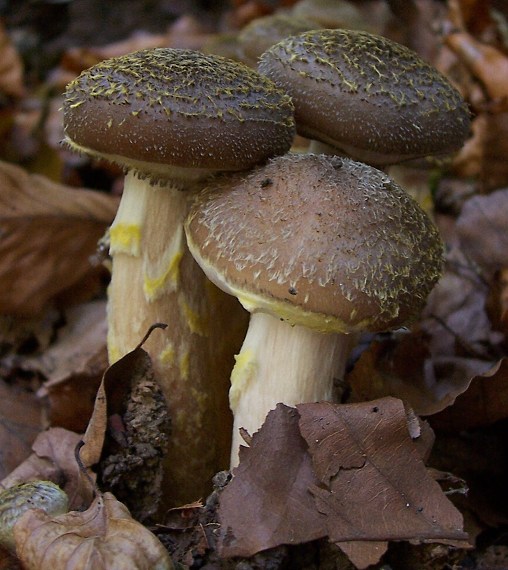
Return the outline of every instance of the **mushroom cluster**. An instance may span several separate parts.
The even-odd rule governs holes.
[[[171,446],[167,461],[168,484],[175,502],[192,500],[204,493],[213,473],[223,466],[217,446],[217,437],[229,451],[227,386],[234,353],[243,335],[245,317],[231,299],[212,288],[188,252],[183,231],[183,221],[188,211],[190,198],[199,181],[218,172],[246,170],[288,150],[294,135],[293,107],[289,98],[268,79],[244,65],[220,57],[183,49],[157,48],[140,51],[104,61],[86,70],[66,88],[64,106],[65,142],[74,150],[121,165],[126,171],[123,194],[117,215],[110,229],[112,274],[108,295],[108,346],[110,361],[114,362],[137,346],[146,331],[156,322],[166,322],[168,327],[151,335],[144,347],[149,353],[172,415]]]
[[[459,149],[470,131],[469,113],[461,97],[444,76],[402,45],[366,32],[336,29],[303,32],[278,42],[262,55],[258,72],[221,57],[168,48],[141,51],[96,65],[68,86],[64,108],[66,141],[73,149],[120,164],[127,172],[123,197],[110,233],[113,264],[108,313],[110,358],[113,362],[137,345],[142,334],[156,321],[168,322],[167,333],[153,334],[146,345],[173,415],[170,484],[178,487],[177,500],[191,500],[201,493],[195,482],[209,481],[217,464],[213,437],[227,441],[231,429],[223,414],[234,351],[240,349],[232,372],[229,400],[234,416],[231,466],[237,464],[241,427],[253,434],[276,405],[334,399],[334,382],[343,376],[347,357],[358,332],[394,330],[415,320],[442,271],[443,246],[436,228],[414,200],[377,167]],[[308,154],[288,153],[295,133],[314,139]],[[248,330],[241,347],[241,306],[251,313]]]

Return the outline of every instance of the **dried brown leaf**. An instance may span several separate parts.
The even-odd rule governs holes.
[[[19,389],[15,386],[10,386],[0,381],[0,477],[1,480],[31,454],[31,446],[42,427],[42,410],[40,404],[36,399],[34,395]]]
[[[263,426],[253,437],[250,448],[240,447],[240,463],[233,473],[234,477],[221,494],[218,514],[221,525],[221,535],[219,543],[219,553],[223,556],[250,556],[262,550],[282,544],[297,544],[326,536],[325,519],[316,509],[309,488],[318,482],[312,470],[311,458],[306,451],[306,444],[299,432],[299,412],[295,409],[279,404],[276,409],[269,413]]]
[[[97,392],[92,415],[83,438],[84,445],[81,451],[81,457],[85,465],[89,466],[97,464],[102,454],[108,425],[108,415],[118,414],[119,402],[123,402],[131,387],[131,381],[135,374],[142,377],[150,366],[147,353],[142,349],[138,347],[111,365],[105,372]]]
[[[388,547],[388,543],[384,541],[375,542],[377,541],[347,541],[349,542],[339,543],[340,548],[354,564],[356,568],[362,570],[378,562],[385,553]]]
[[[23,83],[23,73],[24,73],[22,61],[14,46],[10,40],[4,27],[0,21],[0,91],[8,95],[18,97],[23,97],[25,90]]]
[[[32,447],[33,453],[1,482],[2,486],[7,488],[17,484],[35,480],[49,480],[61,486],[69,498],[70,508],[81,508],[90,504],[93,490],[87,479],[83,478],[75,457],[76,447],[81,440],[80,435],[62,428],[50,428],[37,437]]]
[[[136,30],[128,39],[97,47],[82,47],[69,49],[63,55],[61,67],[54,73],[53,82],[63,86],[82,71],[106,59],[120,56],[143,49],[150,49],[160,47],[168,47],[199,50],[209,38],[210,35],[196,18],[189,14],[183,14],[168,27],[166,33],[154,34]]]
[[[24,359],[21,366],[25,370],[34,370],[48,379],[39,391],[37,396],[48,399],[48,415],[51,425],[63,427],[78,432],[84,431],[90,419],[98,387],[107,365],[106,332],[106,301],[92,301],[66,310],[66,325],[59,330],[57,340],[39,356]]]
[[[222,526],[218,552],[223,556],[250,556],[259,551],[282,544],[296,544],[326,536],[347,552],[358,567],[364,567],[376,561],[383,552],[387,540],[434,541],[451,541],[458,546],[465,546],[467,537],[462,528],[462,517],[428,473],[421,459],[421,452],[410,439],[406,415],[402,402],[392,397],[362,404],[338,405],[329,403],[301,404],[295,409],[280,404],[268,414],[265,424],[253,437],[251,447],[241,449],[240,463],[233,473],[233,478],[220,497],[219,518]],[[360,547],[359,542],[365,543],[365,548]]]
[[[405,410],[401,401],[392,397],[371,402],[339,406],[328,403],[298,405],[301,432],[308,444],[314,467],[320,483],[311,489],[319,511],[326,515],[328,535],[333,542],[340,542],[363,540],[414,540],[423,541],[444,539],[462,541],[467,538],[462,528],[462,516],[446,498],[439,486],[429,475],[409,435]]]
[[[114,217],[118,202],[115,197],[88,190],[78,190],[54,183],[42,176],[30,175],[19,167],[0,162],[0,288],[2,292],[0,299],[0,313],[29,316],[40,312],[49,301],[94,274],[97,280],[103,272],[91,266],[89,259],[96,249],[96,243]]]
[[[500,420],[508,418],[508,362],[505,357],[483,374],[474,376],[469,383],[467,390],[457,397],[454,404],[431,418],[433,426],[438,429],[458,432],[468,429],[478,428],[492,424]]]
[[[482,43],[465,31],[458,31],[446,35],[444,39],[446,44],[466,66],[475,77],[482,83],[488,94],[492,99],[508,97],[508,57],[494,46]]]
[[[502,189],[487,195],[478,195],[466,200],[456,224],[456,228],[463,250],[485,271],[490,275],[503,268],[508,267],[508,236],[506,232],[508,225],[508,189]]]
[[[131,510],[136,519],[144,521],[154,514],[161,500],[162,460],[167,448],[170,426],[170,422],[166,402],[155,379],[149,354],[139,346],[107,368],[98,391],[93,412],[83,440],[85,444],[81,451],[81,457],[86,467],[100,462],[101,484],[116,494]]]
[[[419,334],[411,334],[395,343],[390,340],[382,340],[374,342],[364,351],[347,377],[352,389],[352,401],[365,401],[388,396],[394,396],[408,403],[418,414],[426,416],[438,413],[454,403],[456,397],[467,390],[473,378],[488,371],[492,367],[493,362],[454,356],[432,356],[428,349],[428,342]]]
[[[166,570],[174,568],[168,553],[158,539],[147,529],[131,517],[127,508],[110,493],[105,493],[94,500],[89,509],[83,512],[72,511],[64,515],[52,518],[39,510],[31,510],[24,514],[14,528],[17,553],[27,570],[52,570],[56,568],[64,570],[78,569],[83,570],[118,570],[122,569],[143,570]]]

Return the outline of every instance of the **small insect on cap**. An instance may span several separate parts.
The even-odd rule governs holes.
[[[430,155],[446,154],[458,150],[463,144],[469,133],[470,125],[469,111],[460,94],[443,75],[407,48],[386,38],[362,31],[338,29],[332,30],[322,29],[307,32],[287,38],[273,46],[262,55],[259,66],[260,72],[273,80],[291,96],[294,104],[297,130],[303,136],[323,142],[339,149],[356,159],[379,166]]]
[[[441,275],[443,247],[439,234],[428,217],[407,193],[382,172],[365,164],[332,156],[305,154],[288,154],[272,160],[247,176],[233,175],[223,176],[198,195],[186,224],[186,229],[190,251],[212,281],[225,291],[238,297],[247,310],[267,312],[292,324],[304,325],[325,332],[384,331],[402,326],[417,318],[429,293]]]
[[[155,47],[104,61],[86,70],[67,87],[64,103],[64,120],[65,140],[73,148],[91,155],[107,158],[128,168],[133,167],[146,174],[172,167],[230,171],[246,169],[288,150],[294,135],[293,107],[289,98],[268,79],[244,65],[218,56],[206,55],[190,50]]]

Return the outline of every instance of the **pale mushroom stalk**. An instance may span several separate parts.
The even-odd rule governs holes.
[[[149,327],[158,321],[168,324],[166,331],[155,331],[142,347],[151,355],[153,368],[172,411],[172,429],[168,457],[172,463],[169,481],[179,485],[179,489],[170,491],[173,497],[189,498],[196,495],[210,477],[210,466],[223,465],[225,452],[229,447],[230,422],[224,412],[227,405],[227,382],[231,353],[243,328],[243,318],[236,307],[210,286],[198,265],[190,258],[185,241],[183,222],[188,211],[191,192],[169,182],[152,183],[130,171],[126,176],[122,202],[111,228],[112,273],[108,293],[108,350],[110,363],[114,362],[135,348]],[[224,336],[220,346],[213,334],[219,332]],[[189,385],[188,389],[182,389],[182,382]],[[214,433],[213,440],[205,434]]]
[[[108,306],[108,349],[110,362],[114,362],[137,346],[144,333],[157,320],[173,320],[167,325],[176,326],[177,315],[168,313],[168,307],[179,307],[178,296],[185,302],[184,291],[179,283],[180,263],[186,250],[183,228],[183,221],[187,215],[189,200],[188,193],[167,182],[152,183],[147,179],[142,179],[133,172],[129,172],[125,179],[122,201],[110,230],[110,252],[113,258],[113,268],[109,292],[110,302]],[[151,353],[160,355],[156,366],[173,365],[178,353],[177,346],[167,346],[155,351],[150,347],[159,344],[164,335],[153,334],[145,345]],[[204,315],[201,316],[201,327],[195,324],[200,318],[188,319],[179,311],[184,318],[183,326],[191,330],[196,329],[205,337]]]
[[[250,434],[254,433],[264,421],[268,410],[274,409],[279,402],[292,406],[303,402],[337,401],[335,386],[337,380],[343,379],[348,357],[352,347],[357,338],[357,334],[324,333],[302,326],[289,324],[267,313],[255,312],[251,316],[247,333],[240,352],[235,358],[236,363],[231,376],[230,404],[234,417],[231,466],[235,466],[238,459],[238,450],[242,442],[240,428],[244,428]]]
[[[108,293],[108,348],[110,361],[114,362],[136,347],[150,326],[157,322],[167,323],[167,329],[154,331],[143,347],[151,357],[156,377],[167,401],[172,423],[164,476],[165,507],[198,499],[210,491],[212,474],[228,465],[231,418],[227,398],[227,387],[234,354],[238,349],[245,331],[246,315],[240,305],[209,284],[187,249],[182,224],[188,210],[190,198],[199,183],[219,172],[246,170],[288,150],[294,135],[293,107],[288,96],[272,82],[246,66],[224,58],[181,49],[155,48],[140,51],[104,61],[85,71],[67,87],[64,104],[65,141],[74,150],[121,165],[127,173],[118,214],[111,228],[112,278]]]
[[[210,280],[227,293],[234,295],[251,314],[249,328],[231,377],[230,401],[235,417],[234,446],[231,453],[231,466],[238,464],[239,428],[243,427],[252,435],[262,424],[268,412],[280,402],[290,405],[306,402],[333,399],[334,380],[342,377],[350,349],[361,331],[376,332],[395,329],[408,324],[417,317],[441,272],[443,257],[443,246],[436,228],[413,199],[381,171],[361,163],[333,156],[290,153],[256,169],[247,176],[225,175],[197,195],[185,224],[189,249]]]

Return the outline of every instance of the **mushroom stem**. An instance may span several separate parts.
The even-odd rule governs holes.
[[[136,257],[140,255],[141,239],[141,230],[145,216],[147,193],[150,189],[147,185],[145,181],[140,180],[133,171],[129,171],[125,176],[124,185],[124,189],[117,213],[110,229],[110,238],[111,242],[110,249],[111,254],[121,253],[125,253]]]
[[[130,173],[126,178],[121,207],[112,227],[112,276],[108,294],[108,349],[110,362],[114,362],[136,347],[149,327],[156,322],[166,323],[168,328],[154,332],[143,346],[152,359],[153,370],[166,399],[172,421],[169,448],[165,465],[165,489],[171,489],[172,505],[191,500],[207,493],[209,481],[216,471],[226,467],[230,448],[231,418],[227,398],[230,371],[232,366],[232,350],[238,350],[243,335],[246,318],[241,317],[239,303],[210,284],[188,251],[183,232],[183,223],[193,191],[182,191],[169,182],[153,184]],[[213,333],[218,330],[225,331],[219,335]]]
[[[238,452],[242,440],[239,429],[244,428],[251,434],[258,430],[264,421],[267,414],[278,402],[292,406],[305,402],[330,401],[334,399],[334,381],[343,377],[348,356],[357,334],[324,333],[302,326],[290,324],[266,313],[256,312],[251,314],[248,331],[240,352],[236,357],[236,363],[231,376],[230,405],[234,414],[233,442],[231,456],[231,468],[238,464]]]
[[[176,295],[178,287],[179,265],[185,251],[182,224],[188,210],[188,195],[168,183],[154,185],[131,172],[126,176],[121,203],[110,231],[111,242],[110,251],[113,257],[113,267],[109,295],[108,323],[109,327],[108,348],[110,361],[114,362],[135,348],[150,325],[159,320],[166,322],[174,319],[174,315],[167,314],[167,297]]]

